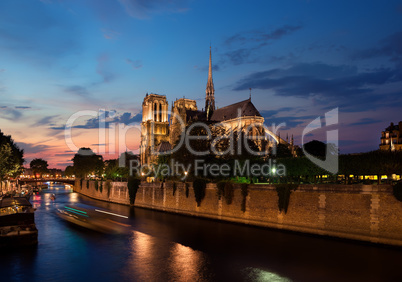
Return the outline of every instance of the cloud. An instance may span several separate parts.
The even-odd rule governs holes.
[[[109,62],[109,56],[106,54],[102,54],[98,56],[97,60],[98,64],[96,70],[96,71],[102,78],[104,83],[108,83],[112,81],[115,77],[115,75],[110,71]]]
[[[266,118],[265,123],[265,124],[269,126],[274,125],[278,125],[285,122],[285,126],[280,128],[280,130],[284,130],[293,129],[302,124],[304,124],[316,118],[316,116],[301,116],[297,117],[293,116],[273,117],[271,116],[270,118]]]
[[[89,96],[89,93],[85,87],[77,85],[73,85],[71,86],[63,87],[65,92],[70,93],[68,94],[73,94],[78,96],[85,97]]]
[[[381,107],[394,107],[402,99],[399,88],[395,86],[395,91],[391,91],[384,93],[380,91],[381,87],[402,83],[402,70],[398,69],[381,68],[359,73],[356,67],[342,65],[336,66],[328,65],[321,63],[303,63],[294,65],[288,68],[279,68],[253,73],[238,81],[233,90],[247,90],[248,88],[270,90],[277,96],[287,97],[308,98],[312,99],[316,105],[320,105],[326,109],[330,109],[336,106],[342,107],[341,111],[364,111]]]
[[[366,125],[373,124],[381,122],[384,122],[381,120],[369,118],[363,118],[358,121],[350,124],[351,126]]]
[[[251,87],[255,89],[270,89],[274,90],[276,95],[281,96],[291,96],[305,98],[312,96],[323,96],[330,97],[345,96],[373,92],[375,86],[382,85],[393,82],[397,82],[402,80],[402,71],[395,69],[377,69],[370,72],[358,73],[356,67],[344,66],[332,66],[319,63],[301,64],[295,65],[287,69],[275,69],[253,73],[246,77],[240,80],[234,90],[245,90]]]
[[[65,167],[73,165],[72,161],[70,159],[70,162],[57,162],[56,165],[60,167]],[[69,161],[68,159],[67,161]]]
[[[142,120],[142,113],[134,114],[127,112],[117,115],[115,111],[101,111],[98,117],[94,118],[88,119],[85,124],[72,126],[72,128],[89,129],[98,129],[100,125],[100,121],[105,124],[105,128],[109,128],[111,124],[120,123],[127,125],[135,123],[140,123]],[[64,130],[66,126],[52,126],[51,129],[56,130]]]
[[[131,65],[133,69],[138,69],[142,68],[142,64],[141,60],[134,60],[134,61],[130,59],[126,59],[126,62],[130,65]]]
[[[12,121],[14,121],[18,120],[23,116],[21,112],[20,111],[15,109],[9,108],[6,106],[2,106],[0,109],[0,118]]]
[[[113,30],[107,29],[103,29],[105,28],[101,29],[102,32],[105,39],[112,40],[116,39],[116,38],[121,34]]]
[[[252,60],[249,60],[250,55],[257,49],[255,48],[243,48],[232,51],[226,52],[225,56],[227,57],[232,64],[237,65],[243,64],[246,63],[252,63],[256,61],[256,59]]]
[[[73,157],[74,155],[74,153],[57,153],[55,154],[54,155],[54,156],[63,157]]]
[[[139,19],[146,19],[151,18],[152,15],[162,13],[181,13],[185,12],[189,9],[188,6],[190,1],[186,0],[178,0],[174,1],[168,0],[119,0],[120,4],[124,7],[125,10],[131,17]]]
[[[242,44],[248,42],[265,42],[269,41],[278,40],[287,35],[289,35],[302,28],[302,25],[285,25],[268,32],[265,32],[261,30],[257,30],[240,33],[233,35],[226,39],[224,43],[229,46],[233,44],[238,44],[238,43]]]
[[[261,29],[238,33],[227,38],[224,43],[228,49],[234,46],[235,49],[226,52],[223,57],[227,59],[231,64],[238,65],[246,63],[253,63],[261,61],[260,57],[256,57],[256,53],[262,55],[260,49],[265,46],[288,35],[290,35],[296,31],[302,28],[302,25],[286,25],[267,32]]]
[[[400,31],[386,37],[379,42],[378,47],[365,49],[364,50],[360,50],[356,52],[352,55],[352,59],[368,59],[380,57],[388,57],[390,61],[396,63],[400,65],[402,64],[402,31]]]
[[[23,149],[24,149],[24,153],[31,154],[36,154],[44,152],[46,152],[53,147],[48,145],[38,144],[27,143],[21,142],[17,142],[18,146]]]
[[[31,107],[27,106],[15,106],[15,109],[31,109]]]
[[[47,125],[51,124],[53,119],[57,117],[58,117],[58,115],[54,115],[52,116],[46,116],[40,119],[35,123],[33,125],[34,127],[43,125]]]
[[[3,69],[0,69],[0,73],[5,72],[7,70]]]

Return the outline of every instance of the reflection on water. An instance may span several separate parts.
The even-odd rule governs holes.
[[[171,250],[170,266],[173,276],[173,281],[203,281],[203,273],[205,266],[204,254],[202,252],[193,250],[189,247],[176,243]]]
[[[162,280],[167,279],[171,281],[209,281],[204,277],[208,277],[208,273],[203,273],[206,269],[205,255],[201,251],[197,251],[178,243],[171,242],[168,240],[157,238],[141,232],[133,231],[130,244],[130,258],[127,264],[126,273],[128,276],[133,273],[142,281],[156,280],[160,279]]]
[[[78,201],[78,195],[79,197],[78,193],[70,193],[69,196],[69,202],[72,203],[77,203]]]
[[[275,273],[256,268],[246,268],[244,271],[245,275],[249,281],[256,281],[260,282],[264,281],[277,282],[289,282],[293,281],[289,279],[281,276]]]
[[[170,214],[92,200],[72,192],[70,188],[55,184],[31,198],[31,202],[36,209],[35,219],[39,234],[37,248],[0,252],[0,281],[169,281],[402,281],[400,266],[402,259],[402,251],[358,244],[279,232],[232,224]],[[107,235],[84,229],[68,223],[56,216],[56,209],[67,206],[78,208],[97,209],[129,217],[128,219],[114,216],[114,220],[129,226],[130,230],[129,234],[119,235]],[[49,196],[56,193],[56,200],[52,201]],[[105,213],[105,218],[113,215]]]
[[[131,251],[129,263],[129,272],[138,273],[140,279],[144,281],[152,279],[154,273],[155,275],[157,270],[158,265],[156,262],[156,257],[155,257],[158,253],[158,249],[155,248],[154,241],[152,237],[144,233],[133,231],[131,242]]]

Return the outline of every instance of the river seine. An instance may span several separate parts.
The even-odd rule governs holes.
[[[71,191],[71,187],[53,183],[47,190],[31,197],[31,202],[36,209],[35,215],[36,223],[39,233],[39,243],[36,247],[1,251],[0,256],[0,281],[402,281],[401,265],[402,259],[402,249],[398,249],[278,231],[165,213],[92,200]],[[64,221],[56,215],[56,210],[65,205],[78,208],[99,209],[128,217],[124,223],[129,225],[129,233],[121,235],[108,235],[76,227]],[[54,193],[57,199],[53,202],[50,197]]]

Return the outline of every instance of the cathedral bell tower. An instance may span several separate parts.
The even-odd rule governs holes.
[[[205,110],[207,114],[207,119],[211,119],[210,118],[212,115],[212,113],[215,109],[214,89],[214,87],[212,75],[212,68],[211,49],[211,45],[210,48],[209,67],[208,80],[206,88],[206,95]]]

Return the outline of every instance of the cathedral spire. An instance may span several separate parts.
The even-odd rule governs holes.
[[[208,79],[206,90],[206,100],[205,109],[207,113],[207,114],[209,120],[210,115],[215,109],[214,91],[214,87],[212,75],[212,64],[211,45],[210,48],[209,66]]]

